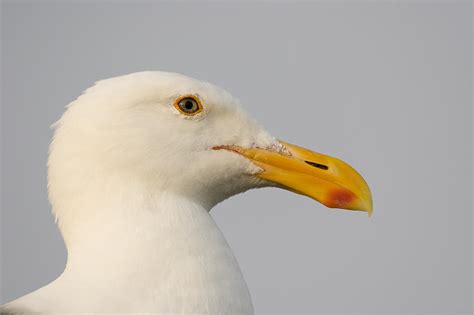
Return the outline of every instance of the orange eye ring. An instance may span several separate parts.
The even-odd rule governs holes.
[[[203,107],[200,100],[197,96],[193,95],[185,95],[178,98],[174,101],[174,106],[180,113],[185,115],[188,116],[193,116],[199,113],[203,110]]]

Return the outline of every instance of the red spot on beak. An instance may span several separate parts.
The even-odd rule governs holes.
[[[355,194],[347,190],[339,189],[330,192],[327,199],[326,205],[331,208],[348,208],[353,202],[356,198]]]

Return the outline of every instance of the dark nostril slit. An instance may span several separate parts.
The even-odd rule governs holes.
[[[317,168],[324,170],[328,170],[328,166],[314,162],[309,161],[305,161],[305,163],[306,163]]]

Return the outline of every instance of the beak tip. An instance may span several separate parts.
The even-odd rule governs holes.
[[[353,192],[349,190],[345,189],[336,189],[331,192],[326,200],[324,200],[323,204],[330,208],[335,208],[367,212],[369,219],[372,215],[373,209],[372,197],[370,193],[363,197],[359,197]]]
[[[367,203],[366,208],[365,206],[365,210],[368,214],[369,219],[372,215],[373,211],[373,206],[372,199],[370,198]]]

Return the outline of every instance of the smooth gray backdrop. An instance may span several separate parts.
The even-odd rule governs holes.
[[[2,151],[1,302],[9,301],[48,283],[61,273],[67,257],[64,246],[50,214],[46,186],[46,158],[52,133],[49,126],[59,118],[65,106],[96,80],[142,70],[163,70],[179,72],[221,85],[240,98],[246,109],[267,127],[276,137],[342,158],[360,170],[372,188],[375,208],[371,220],[363,213],[330,210],[307,198],[277,189],[256,190],[235,197],[217,206],[212,213],[236,254],[249,286],[257,313],[469,313],[472,308],[472,80],[471,2],[467,1],[329,2],[262,2],[202,3],[82,1],[78,2],[2,1]]]

